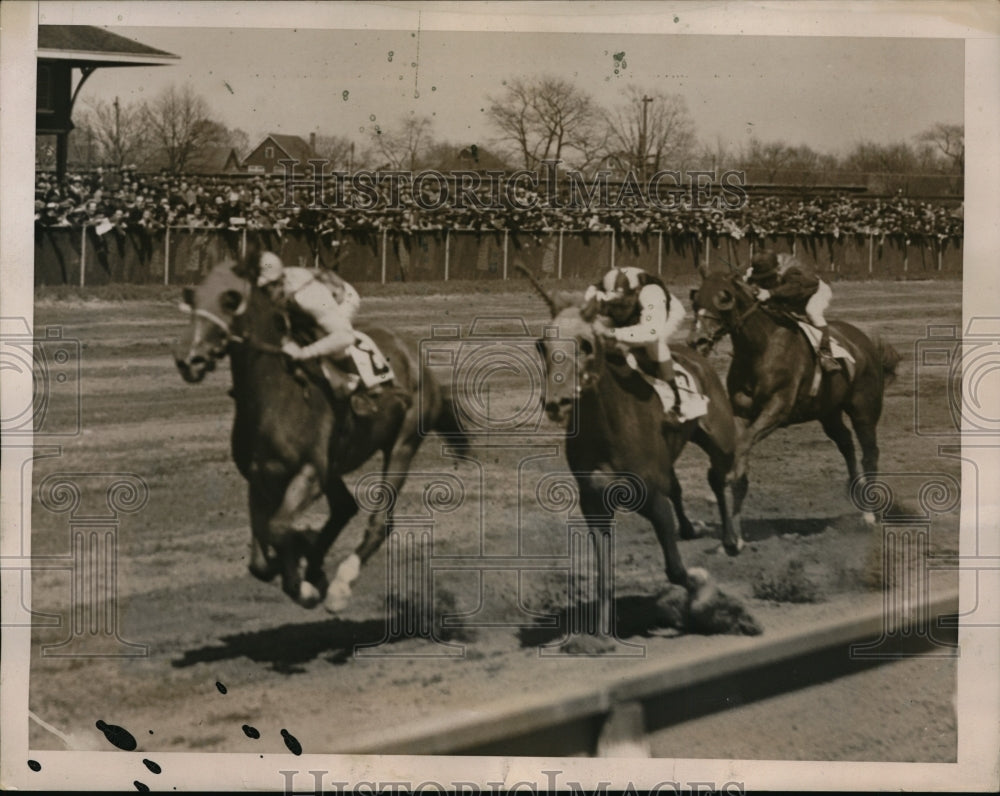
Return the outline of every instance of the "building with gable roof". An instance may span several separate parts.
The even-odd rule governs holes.
[[[308,160],[317,158],[315,151],[315,134],[310,134],[310,144],[299,136],[270,133],[242,160],[242,169],[247,172],[258,174],[284,174],[284,170],[280,163],[281,159],[298,161],[298,168],[306,168]]]
[[[65,176],[68,150],[68,135],[73,130],[72,115],[73,106],[81,88],[88,78],[96,69],[104,67],[141,67],[170,65],[179,60],[178,56],[149,46],[99,27],[74,25],[38,25],[36,113],[36,135],[55,135],[57,140],[56,151],[56,175],[60,180]]]

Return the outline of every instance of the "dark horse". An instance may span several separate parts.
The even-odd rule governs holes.
[[[251,574],[267,582],[280,572],[283,590],[298,603],[310,608],[323,599],[331,613],[344,609],[361,566],[383,543],[392,509],[371,515],[361,544],[340,565],[334,580],[328,583],[323,567],[324,557],[344,526],[358,512],[358,505],[341,478],[381,450],[384,475],[396,495],[420,443],[419,428],[438,428],[454,417],[447,397],[427,372],[419,375],[415,350],[390,331],[375,327],[365,329],[392,365],[396,377],[395,388],[382,392],[370,417],[357,417],[345,401],[332,401],[317,366],[294,364],[279,349],[287,327],[284,315],[265,294],[233,270],[233,263],[221,263],[196,287],[183,292],[192,318],[174,358],[184,380],[197,383],[228,353],[231,362],[235,416],[231,440],[234,463],[248,483],[251,531]],[[321,530],[302,530],[294,525],[298,515],[322,494],[327,498],[329,518]]]
[[[849,323],[830,321],[831,335],[853,355],[856,364],[853,379],[843,370],[823,372],[816,396],[810,394],[817,367],[816,355],[795,320],[759,302],[738,273],[708,273],[692,296],[697,318],[691,341],[704,351],[728,333],[733,343],[733,360],[726,380],[735,416],[747,426],[738,449],[734,473],[737,504],[741,504],[748,487],[747,468],[751,448],[779,427],[817,420],[845,458],[849,474],[849,489],[858,477],[877,473],[879,452],[875,430],[881,414],[884,388],[893,381],[900,356],[891,345],[870,338]],[[863,474],[859,475],[853,438],[842,417],[847,413],[861,446]],[[866,512],[865,519],[874,523],[874,517]]]
[[[621,351],[595,333],[590,319],[576,305],[562,306],[549,296],[530,274],[526,274],[550,308],[558,338],[544,337],[537,344],[545,365],[544,409],[551,420],[575,430],[566,437],[566,456],[579,488],[580,511],[593,529],[606,524],[613,510],[605,501],[605,492],[618,473],[625,473],[642,483],[635,509],[652,524],[664,555],[666,573],[670,582],[688,589],[692,603],[713,589],[704,570],[687,570],[681,560],[671,502],[679,515],[682,536],[689,538],[695,534],[681,507],[681,488],[673,466],[689,439],[710,454],[709,482],[717,499],[723,525],[723,541],[728,552],[737,553],[741,541],[738,523],[731,518],[728,479],[735,447],[735,425],[722,382],[705,359],[691,349],[671,348],[674,358],[692,374],[709,401],[707,414],[674,427],[665,426],[661,399],[647,381],[627,364]],[[575,341],[575,355],[570,356],[558,341]],[[711,625],[693,621],[692,625],[707,629]]]

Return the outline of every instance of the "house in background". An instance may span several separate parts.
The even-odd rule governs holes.
[[[306,168],[308,160],[317,158],[315,151],[315,134],[312,133],[308,144],[300,136],[276,134],[269,134],[242,160],[242,170],[251,174],[284,174],[284,168],[278,163],[282,160],[294,160],[299,162],[299,168]]]
[[[234,148],[222,146],[209,146],[201,149],[192,159],[186,170],[191,173],[206,174],[236,174],[244,172],[239,156]]]

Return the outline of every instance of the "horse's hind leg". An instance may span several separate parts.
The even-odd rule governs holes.
[[[326,554],[342,530],[357,512],[358,506],[353,496],[339,476],[332,476],[327,484],[325,492],[329,510],[329,517],[312,546],[307,557],[306,579],[322,594],[326,594],[328,583],[323,566]]]
[[[664,555],[666,574],[671,583],[688,587],[688,574],[683,564],[677,542],[676,533],[672,512],[666,495],[652,488],[641,511],[653,526]],[[676,482],[676,475],[670,474],[670,479]],[[674,489],[671,484],[670,491]]]
[[[873,476],[877,474],[879,465],[879,448],[877,442],[876,423],[852,414],[851,419],[854,430],[861,448],[862,476]],[[873,525],[876,519],[873,513],[866,510],[863,515],[866,522]]]
[[[745,474],[742,483],[742,490],[738,489],[739,485],[734,482],[732,476],[735,460],[735,439],[725,436],[721,445],[703,429],[699,428],[692,440],[710,456],[710,467],[708,471],[708,481],[716,498],[723,530],[723,546],[728,554],[737,555],[745,545],[742,536],[739,508],[746,493],[746,478]]]
[[[332,613],[338,613],[346,609],[351,593],[351,585],[360,573],[361,566],[378,550],[385,540],[391,518],[392,507],[391,502],[388,508],[370,515],[362,541],[351,555],[344,559],[338,567],[334,580],[330,582],[325,602],[326,609]],[[407,416],[400,434],[392,448],[384,452],[383,476],[390,495],[398,495],[421,440],[417,431],[417,416],[412,410]]]
[[[844,459],[847,466],[849,476],[848,489],[858,475],[855,445],[851,433],[844,422],[842,412],[837,410],[820,421],[824,431],[829,438],[834,441]]]
[[[669,496],[678,520],[680,537],[683,539],[688,540],[696,538],[697,534],[690,520],[684,511],[682,499],[682,489],[679,480],[675,478],[672,482],[671,492]]]

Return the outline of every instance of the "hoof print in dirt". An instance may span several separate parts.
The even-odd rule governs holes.
[[[677,585],[671,585],[656,597],[654,608],[655,625],[660,628],[670,628],[682,631],[687,629],[687,616],[688,592],[684,587]]]
[[[758,635],[763,632],[760,625],[739,600],[724,593],[713,583],[705,570],[692,568],[689,572],[690,590],[690,602],[688,606],[688,629],[693,632],[712,634]]]

